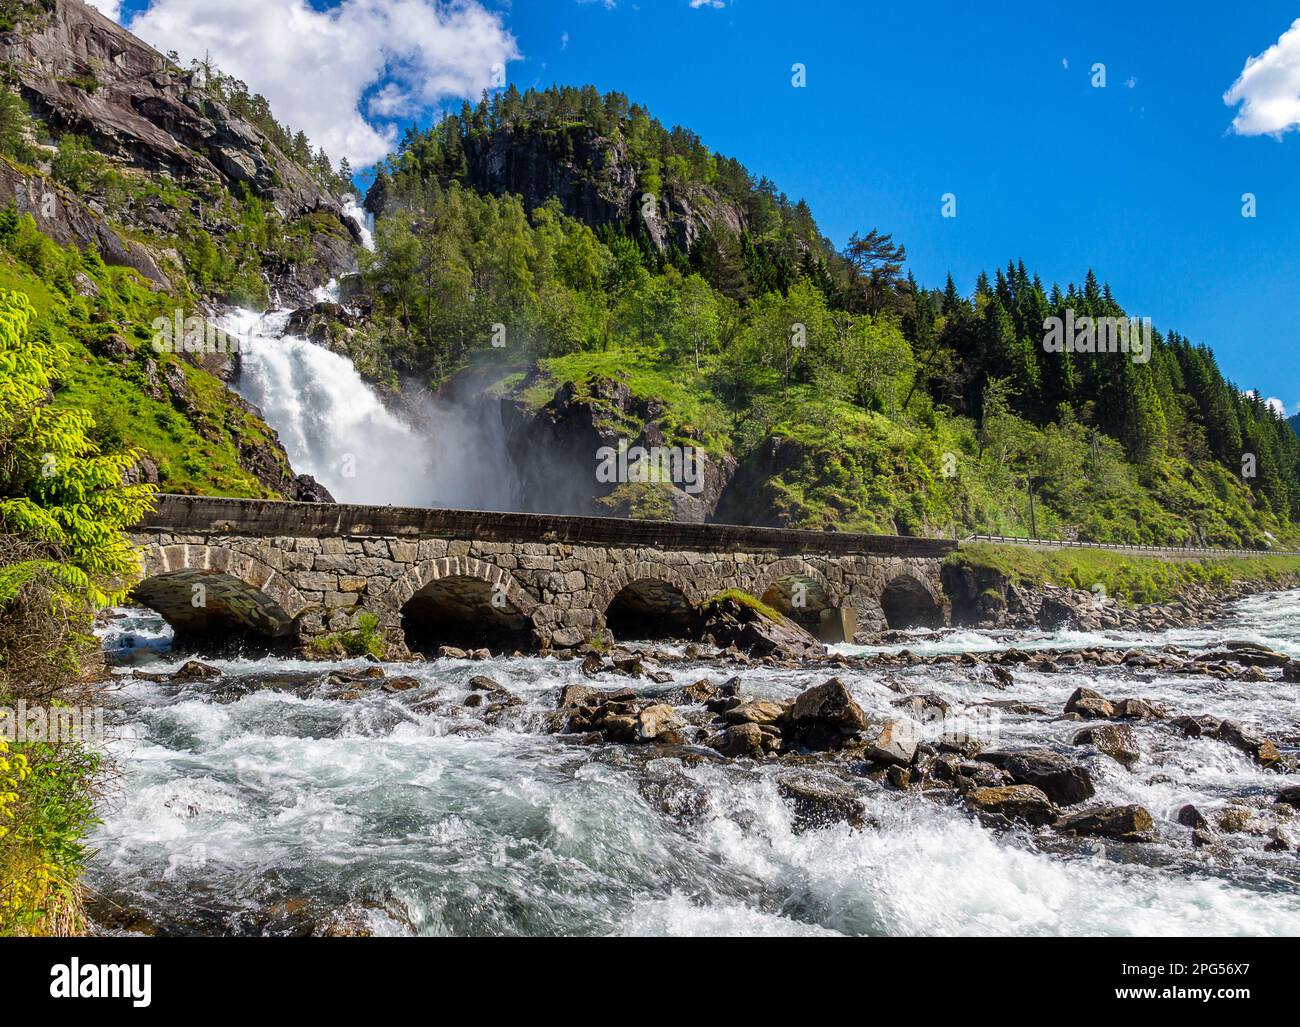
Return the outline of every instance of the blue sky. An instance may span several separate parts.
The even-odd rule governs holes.
[[[366,104],[389,82],[427,81],[443,63],[465,64],[438,89],[412,96],[409,116],[421,120],[477,83],[475,65],[507,54],[508,77],[521,89],[558,82],[618,89],[647,105],[663,122],[690,126],[713,148],[736,157],[791,196],[807,199],[826,234],[841,245],[852,231],[880,227],[907,245],[912,272],[924,283],[941,285],[949,270],[967,292],[979,271],[1021,258],[1049,282],[1077,281],[1093,266],[1129,311],[1211,345],[1231,378],[1300,411],[1300,366],[1291,316],[1300,308],[1300,132],[1246,135],[1230,130],[1241,108],[1223,102],[1249,58],[1273,47],[1300,15],[1298,5],[1264,0],[1241,4],[1096,0],[1071,11],[1037,2],[975,4],[920,0],[908,4],[751,0],[692,8],[687,0],[521,0],[467,5],[495,21],[430,26],[428,53],[388,60],[392,34],[419,36],[406,17],[428,0],[314,0],[312,8],[329,13],[366,7],[369,19],[349,22],[349,41],[374,33],[375,68],[337,58],[315,63],[323,90],[346,78],[358,94],[351,112],[345,95],[324,112],[311,107],[313,70],[294,67],[317,38],[296,24],[284,34],[284,61],[268,58],[260,41],[221,53],[236,18],[289,17],[305,0],[231,0],[216,6],[193,0],[154,0],[143,22],[131,22],[144,0],[128,0],[121,17],[152,42],[186,52],[202,40],[223,65],[244,60],[242,75],[280,108],[294,108],[310,133],[357,140],[357,124],[377,134],[356,146],[376,148],[387,127]],[[1243,131],[1266,133],[1300,121],[1300,33],[1298,29],[1248,83]],[[807,66],[807,88],[791,86],[791,65]],[[957,218],[940,216],[945,192],[957,197]],[[1244,193],[1256,195],[1257,217],[1242,218]],[[1092,65],[1106,65],[1106,88],[1092,87]],[[325,50],[338,41],[326,31],[319,36]],[[374,10],[387,7],[393,16],[375,21]]]

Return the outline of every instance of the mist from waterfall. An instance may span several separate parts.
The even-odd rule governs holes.
[[[240,374],[234,389],[260,410],[265,420],[278,434],[295,472],[309,474],[326,487],[338,502],[508,511],[586,512],[579,497],[559,504],[558,486],[545,488],[532,502],[508,451],[500,404],[477,395],[434,396],[410,387],[402,396],[385,398],[359,374],[351,360],[299,336],[284,333],[291,312],[281,310],[265,314],[235,308],[219,320],[219,327],[240,339]],[[331,285],[320,298],[337,299],[337,289]],[[557,478],[567,476],[557,467]]]

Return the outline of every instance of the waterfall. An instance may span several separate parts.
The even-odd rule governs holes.
[[[348,357],[331,352],[301,337],[283,334],[289,312],[278,311],[263,315],[246,309],[234,309],[220,319],[219,327],[240,339],[240,377],[234,388],[242,397],[259,408],[268,424],[278,432],[295,472],[309,474],[325,485],[339,502],[426,506],[434,503],[430,441],[384,406],[376,391],[364,381]]]
[[[375,248],[373,232],[375,225],[374,216],[359,205],[356,196],[349,195],[342,198],[342,212],[344,216],[354,221],[361,233],[363,247],[367,250],[373,252]]]

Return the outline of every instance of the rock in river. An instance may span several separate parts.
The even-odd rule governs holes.
[[[781,796],[794,813],[792,828],[795,834],[844,822],[854,829],[863,827],[866,821],[864,804],[848,786],[798,778],[789,778],[779,782],[778,789]]]
[[[1034,786],[1040,789],[1054,802],[1064,805],[1071,805],[1086,800],[1096,793],[1087,769],[1064,756],[1047,749],[1034,749],[1021,751],[997,751],[978,754],[977,760],[990,763],[1007,772],[1017,784]]]
[[[998,827],[1013,821],[1021,821],[1038,826],[1054,822],[1058,816],[1058,811],[1046,794],[1038,788],[1031,785],[1015,785],[975,789],[966,793],[966,800],[969,806],[978,813],[984,821]]]
[[[1154,822],[1149,812],[1140,805],[1103,806],[1064,815],[1055,823],[1057,829],[1066,833],[1131,842],[1146,842],[1154,838]]]
[[[865,729],[868,723],[866,716],[840,679],[832,678],[823,684],[807,689],[796,698],[787,715],[787,740],[813,750],[828,750],[841,748],[844,741]]]
[[[1104,724],[1087,727],[1074,734],[1072,744],[1079,746],[1088,745],[1109,756],[1131,771],[1140,758],[1141,752],[1135,734],[1131,728],[1125,725]]]

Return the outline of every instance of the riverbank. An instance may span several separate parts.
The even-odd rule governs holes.
[[[1158,630],[1202,624],[1221,616],[1225,605],[1246,596],[1300,587],[1300,557],[1288,556],[1142,556],[1104,550],[978,544],[968,544],[944,560],[942,581],[949,600],[951,622],[957,625],[987,628],[1073,628],[1079,630]]]

